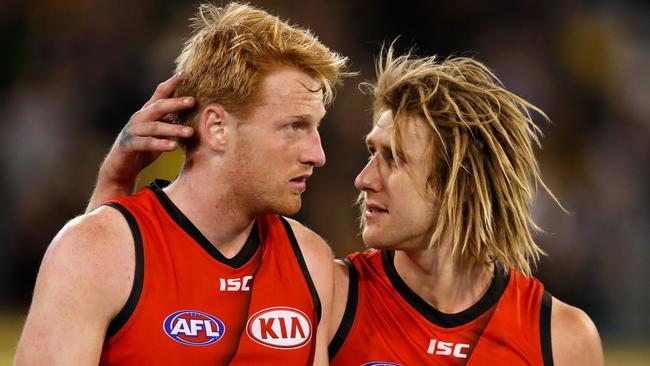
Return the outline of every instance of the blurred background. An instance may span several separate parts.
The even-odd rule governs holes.
[[[650,194],[650,4],[646,1],[586,0],[550,1],[373,1],[277,0],[252,2],[291,22],[309,27],[329,46],[350,58],[352,69],[361,73],[342,87],[321,128],[328,163],[312,178],[299,218],[329,241],[339,256],[363,249],[359,235],[353,180],[367,160],[363,137],[371,125],[370,100],[356,89],[359,82],[374,78],[374,59],[383,44],[401,35],[397,48],[404,51],[415,45],[417,55],[460,55],[476,57],[491,67],[506,87],[540,107],[552,118],[552,125],[539,120],[546,137],[538,154],[546,181],[571,214],[564,214],[545,193],[538,196],[535,215],[547,233],[537,237],[547,254],[536,273],[553,295],[586,311],[599,327],[609,365],[650,365]],[[125,122],[149,97],[156,85],[171,74],[196,3],[179,1],[3,0],[0,16],[0,113],[2,117],[0,168],[4,188],[0,193],[0,365],[10,364],[29,303],[40,260],[50,240],[66,221],[83,212],[104,154]],[[181,152],[168,154],[140,177],[141,185],[156,176],[173,178],[182,158]]]

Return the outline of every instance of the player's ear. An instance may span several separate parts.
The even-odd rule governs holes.
[[[199,131],[202,138],[213,150],[222,152],[225,151],[232,121],[229,121],[229,115],[221,104],[209,104],[201,113],[199,124]]]

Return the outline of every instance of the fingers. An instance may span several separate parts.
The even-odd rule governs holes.
[[[120,149],[125,152],[130,153],[140,153],[145,152],[149,153],[174,151],[178,145],[178,142],[168,139],[163,138],[147,137],[137,136],[124,134],[120,136],[119,141]]]
[[[177,146],[177,142],[172,139],[177,138],[187,138],[193,135],[194,131],[192,127],[171,124],[159,121],[151,121],[153,122],[133,123],[129,123],[122,131],[118,137],[118,143],[121,150],[127,153],[144,152],[161,152],[174,150]]]
[[[179,97],[177,98],[170,98],[160,99],[154,102],[134,114],[132,119],[139,121],[149,121],[162,120],[165,116],[187,109],[192,108],[195,104],[195,99],[192,97]]]
[[[173,115],[183,110],[191,108],[197,103],[193,97],[182,97],[172,98],[174,91],[184,79],[183,74],[175,74],[167,80],[159,84],[151,98],[142,108],[133,115],[118,137],[118,144],[119,150],[128,154],[143,152],[162,152],[174,150],[179,144],[173,139],[190,137],[195,133],[191,127],[167,123]]]
[[[150,100],[146,102],[143,108],[146,108],[150,105],[161,99],[168,98],[172,96],[175,90],[186,77],[182,72],[173,75],[165,81],[159,84],[155,90]]]
[[[125,133],[135,136],[142,137],[149,137],[164,138],[168,139],[173,138],[186,138],[191,136],[194,131],[191,127],[178,125],[157,121],[134,124],[125,129]]]

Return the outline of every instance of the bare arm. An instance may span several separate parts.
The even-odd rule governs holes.
[[[177,142],[172,138],[181,137],[189,137],[194,133],[191,127],[175,125],[166,122],[171,114],[194,106],[195,100],[191,97],[185,97],[171,98],[176,88],[184,79],[182,75],[176,74],[169,79],[158,85],[150,100],[137,112],[130,119],[117,138],[101,166],[98,176],[96,187],[86,209],[89,212],[107,200],[128,195],[132,193],[139,172],[154,161],[162,152],[173,151],[177,146]]]
[[[333,296],[334,268],[333,262],[334,258],[331,249],[323,239],[315,233],[294,220],[288,220],[291,225],[304,257],[306,264],[319,296],[321,303],[321,318],[317,329],[316,346],[314,361],[314,365],[321,366],[325,366],[329,364],[328,354],[327,352],[329,340]]]
[[[90,214],[76,218],[66,225],[50,244],[43,259],[36,282],[31,306],[16,354],[15,365],[98,365],[108,324],[124,305],[131,289],[135,264],[133,240],[127,225],[119,213],[108,207],[103,207]]]
[[[600,366],[604,365],[604,357],[601,343],[599,335],[595,325],[586,313],[579,309],[568,305],[554,298],[553,297],[551,316],[551,340],[554,366]]]

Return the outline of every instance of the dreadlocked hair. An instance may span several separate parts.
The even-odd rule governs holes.
[[[539,167],[533,151],[534,145],[541,147],[539,139],[542,133],[531,117],[532,110],[548,121],[545,113],[522,98],[508,91],[487,67],[475,59],[464,57],[454,57],[439,61],[436,56],[421,58],[414,57],[411,52],[395,58],[392,46],[382,51],[377,63],[377,80],[375,84],[363,83],[362,88],[372,96],[375,121],[382,112],[390,110],[394,115],[391,142],[393,154],[403,150],[402,132],[409,121],[421,120],[429,127],[431,139],[427,151],[431,161],[427,190],[438,201],[439,209],[429,247],[435,247],[443,238],[451,240],[453,256],[459,259],[461,264],[470,265],[498,261],[508,269],[514,268],[530,276],[543,251],[534,241],[530,231],[541,232],[541,228],[534,222],[531,207],[538,185],[542,186],[562,209],[561,205],[542,179]],[[414,116],[419,118],[401,118],[405,116]]]

